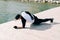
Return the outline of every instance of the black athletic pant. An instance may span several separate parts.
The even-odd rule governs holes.
[[[36,20],[35,20],[33,24],[35,24],[35,25],[39,24],[43,22],[51,21],[51,19],[38,19]]]
[[[34,15],[33,15],[35,20],[33,24],[39,24],[43,22],[51,21],[52,19],[51,18],[39,19]]]
[[[38,19],[34,14],[34,20],[35,20],[33,24],[37,24],[36,25],[41,23],[44,22],[51,21],[51,18],[43,19]],[[26,21],[22,16],[21,19],[23,28],[25,28],[26,22]]]

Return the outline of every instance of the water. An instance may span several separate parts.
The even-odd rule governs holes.
[[[60,4],[56,4],[44,3],[37,3],[29,2],[31,3],[25,2],[18,2],[8,1],[10,2],[6,1],[0,1],[0,23],[2,23],[13,20],[16,15],[17,14],[21,13],[23,11],[28,11],[33,14],[46,10],[52,8],[59,6],[60,6]]]

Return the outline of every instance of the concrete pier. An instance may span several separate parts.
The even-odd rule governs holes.
[[[13,27],[15,26],[22,27],[21,20],[14,20],[1,24],[0,25],[0,40],[60,40],[60,7],[55,7],[57,8],[53,8],[42,12],[40,12],[36,14],[33,15],[35,15],[39,18],[54,18],[54,22],[52,23],[49,22],[40,24],[41,25],[30,25],[29,21],[28,23],[27,21],[26,28],[24,29],[14,29]]]

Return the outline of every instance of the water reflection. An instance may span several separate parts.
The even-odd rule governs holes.
[[[35,3],[31,2],[31,3],[26,2],[28,3],[24,2],[25,3],[19,2],[8,1],[10,2],[2,1],[0,1],[0,23],[3,23],[14,19],[15,15],[21,12],[22,11],[29,11],[31,13],[35,14],[35,13],[43,11],[54,7],[60,6],[60,4],[56,5],[57,4],[44,3],[46,4],[39,3]]]

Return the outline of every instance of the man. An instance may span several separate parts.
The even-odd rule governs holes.
[[[53,18],[40,19],[36,17],[36,16],[32,14],[27,11],[25,11],[20,14],[17,14],[15,18],[16,20],[21,19],[22,23],[22,27],[20,27],[14,26],[15,30],[16,29],[20,28],[18,29],[23,28],[25,28],[26,22],[27,21],[31,22],[33,24],[37,25],[43,22],[51,21],[49,22],[53,23]]]

